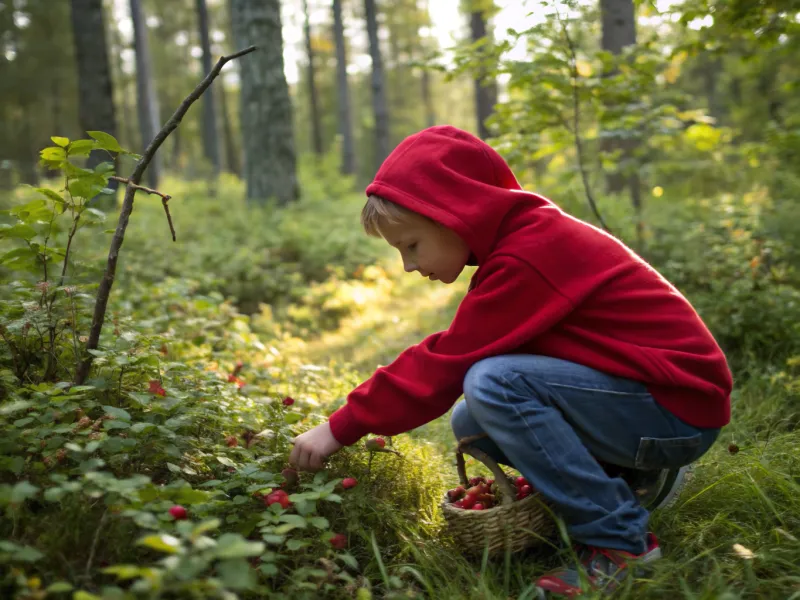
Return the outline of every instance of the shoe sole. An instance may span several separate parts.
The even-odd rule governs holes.
[[[667,508],[674,504],[681,492],[693,475],[693,466],[690,464],[675,470],[670,470],[662,486],[662,490],[657,497],[653,499],[650,510],[653,511]]]

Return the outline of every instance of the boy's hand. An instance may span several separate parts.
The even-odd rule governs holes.
[[[343,447],[335,438],[332,433],[328,421],[296,437],[292,442],[294,446],[289,457],[290,464],[303,471],[317,471],[323,468],[323,461]]]

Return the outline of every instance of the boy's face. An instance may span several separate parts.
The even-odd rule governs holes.
[[[383,223],[379,229],[383,238],[400,252],[406,273],[416,271],[433,281],[440,281],[446,284],[453,283],[463,270],[469,258],[470,250],[461,237],[452,230],[422,216],[413,213],[404,216],[403,223]]]

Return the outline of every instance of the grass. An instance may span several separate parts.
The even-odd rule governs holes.
[[[733,405],[733,420],[710,451],[698,464],[691,482],[673,507],[654,514],[650,525],[661,541],[665,556],[645,578],[630,581],[615,594],[621,598],[678,598],[697,599],[724,598],[800,598],[800,433],[794,428],[798,422],[798,399],[781,381],[767,375],[768,369],[751,367],[749,379],[738,383]],[[335,355],[337,363],[349,363],[361,377],[367,377],[376,366],[390,362],[397,353],[432,332],[447,327],[464,292],[468,273],[453,287],[436,286],[402,273],[391,258],[385,268],[393,284],[390,295],[341,323],[341,328],[324,334],[299,349],[311,362]],[[565,558],[549,548],[485,562],[461,557],[456,549],[407,523],[394,531],[401,545],[392,553],[396,560],[372,563],[381,580],[386,572],[402,572],[430,597],[446,599],[532,598],[535,577]],[[448,466],[446,485],[457,481],[452,467],[454,446],[447,415],[410,433],[407,437],[435,447]]]

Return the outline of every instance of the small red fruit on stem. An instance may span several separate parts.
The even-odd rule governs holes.
[[[285,406],[292,406],[295,402],[295,400],[291,397],[286,396],[281,403]]]
[[[382,449],[385,448],[386,443],[384,438],[380,437],[376,437],[368,440],[367,439],[366,446],[369,449],[374,449],[378,448]]]
[[[237,447],[238,445],[238,440],[235,436],[231,435],[226,437],[226,443],[228,447]]]
[[[291,505],[291,501],[289,500],[288,495],[284,490],[275,490],[266,497],[264,501],[267,506],[270,506],[277,503],[281,505],[282,508],[286,509]]]
[[[174,505],[169,510],[169,514],[176,520],[185,520],[187,517],[187,511],[184,507],[179,505]]]
[[[522,476],[516,478],[515,482],[516,488],[520,488],[524,485],[528,485],[528,481]]]
[[[335,548],[340,550],[345,548],[347,544],[347,537],[343,534],[339,533],[334,535],[330,540],[330,544]]]
[[[481,503],[477,503],[473,505],[472,510],[484,510],[485,508],[483,504]]]
[[[358,482],[355,478],[349,477],[342,480],[342,487],[347,490],[352,488],[356,486]]]
[[[160,380],[149,380],[149,393],[164,396],[166,395],[165,391],[161,385]]]

